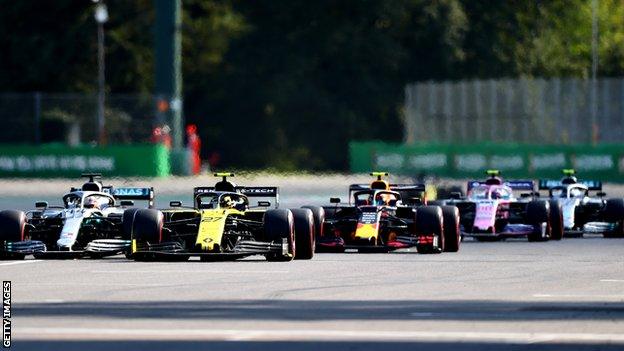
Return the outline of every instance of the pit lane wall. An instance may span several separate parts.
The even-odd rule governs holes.
[[[575,168],[580,178],[624,183],[624,144],[596,145],[543,145],[486,143],[465,145],[433,144],[419,144],[411,145],[376,142],[350,142],[350,166],[352,172],[359,173],[380,170],[403,175],[432,175],[443,177],[463,179],[470,178],[483,178],[485,169],[500,169],[505,177],[534,178],[560,178],[562,168]]]
[[[71,147],[63,144],[45,144],[40,146],[18,145],[0,145],[0,177],[69,177],[74,178],[82,172],[99,172],[109,177],[116,176],[162,177],[171,174],[169,152],[163,145],[144,144],[138,145],[114,145],[102,147],[84,146]]]

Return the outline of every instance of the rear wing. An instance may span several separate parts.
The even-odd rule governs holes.
[[[539,182],[539,190],[548,190],[554,187],[565,185],[559,180],[552,180],[540,179]],[[580,180],[576,183],[587,186],[588,190],[595,191],[602,191],[602,182],[594,180]]]
[[[275,198],[275,204],[277,208],[279,201],[279,187],[257,187],[235,186],[235,192],[242,194],[248,197],[256,197]],[[215,186],[211,186],[209,187],[195,187],[193,191],[193,195],[194,199],[198,195],[204,193],[211,192],[215,192]]]
[[[421,196],[426,190],[425,184],[389,184],[390,190],[398,192],[403,200],[407,200],[411,198],[417,198]],[[370,184],[351,184],[349,187],[349,204],[352,200],[353,193],[357,191],[370,190]]]
[[[105,186],[102,191],[111,194],[115,199],[122,200],[139,200],[148,201],[149,208],[154,208],[154,198],[155,196],[153,187],[125,187],[115,188],[111,186]]]
[[[532,180],[512,180],[510,181],[505,181],[501,184],[509,187],[513,190],[522,191],[524,190],[529,191],[535,191],[535,182]],[[467,183],[467,190],[468,192],[473,188],[480,185],[486,185],[486,181],[474,180]]]
[[[425,184],[390,184],[390,190],[399,192],[404,191],[426,191]],[[370,190],[370,184],[352,184],[348,187],[350,192],[364,190]]]

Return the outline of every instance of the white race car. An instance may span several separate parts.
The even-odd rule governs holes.
[[[99,180],[100,174],[83,174],[90,179],[80,189],[72,188],[70,192],[63,196],[63,206],[48,206],[47,202],[37,202],[35,210],[28,211],[8,210],[0,211],[0,259],[22,259],[27,255],[31,254],[38,258],[75,258],[84,256],[103,257],[129,251],[132,222],[138,208],[134,208],[134,200],[146,200],[149,208],[153,207],[154,193],[153,188],[114,188],[110,186],[103,186]]]
[[[575,171],[571,169],[563,169],[564,178],[560,180],[539,180],[539,190],[548,190],[551,201],[555,201],[561,204],[564,227],[564,233],[569,236],[581,236],[585,233],[597,233],[602,234],[606,237],[615,237],[624,236],[623,228],[624,214],[624,199],[618,198],[605,199],[606,194],[602,190],[602,182],[593,180],[578,180],[575,175]],[[590,196],[590,191],[595,191],[594,196]]]

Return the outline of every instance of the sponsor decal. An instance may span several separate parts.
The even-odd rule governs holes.
[[[145,188],[118,188],[114,189],[113,195],[118,196],[144,196],[149,194],[149,189]]]
[[[405,160],[405,156],[397,153],[380,153],[375,155],[374,162],[375,168],[398,168],[402,167]]]
[[[558,170],[566,167],[566,158],[564,153],[557,153],[555,154],[529,155],[529,159],[530,167],[533,170],[556,169]]]
[[[486,168],[487,162],[486,157],[481,154],[461,154],[455,156],[455,165],[457,170],[464,171],[480,171]]]
[[[201,222],[216,222],[223,218],[224,217],[203,217],[201,220]]]
[[[524,160],[522,156],[518,155],[511,155],[507,156],[497,155],[492,155],[489,163],[491,168],[495,168],[505,170],[515,170],[524,168]]]
[[[598,171],[609,170],[613,169],[615,165],[612,156],[608,154],[602,154],[584,155],[576,155],[573,158],[573,167],[578,170],[583,171]]]
[[[3,303],[3,310],[2,308],[3,316],[3,348],[11,348],[11,316],[11,281],[3,281],[3,293],[2,297]]]
[[[245,188],[243,189],[244,193],[249,194],[273,194],[276,192],[276,188],[272,187],[263,188],[259,187],[254,187],[252,188]]]
[[[98,171],[113,171],[116,169],[115,164],[115,158],[111,156],[101,156],[63,155],[59,156],[55,155],[20,155],[16,156],[4,156],[0,157],[0,171],[17,172],[46,171],[85,171],[89,170]]]
[[[408,157],[407,166],[416,169],[421,169],[442,168],[447,166],[447,155],[443,153],[435,153],[431,154],[413,155]]]

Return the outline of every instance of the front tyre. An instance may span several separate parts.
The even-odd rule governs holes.
[[[0,211],[0,259],[16,259],[20,260],[25,258],[24,254],[15,253],[4,251],[4,248],[7,242],[19,242],[24,240],[26,225],[26,217],[24,211],[9,210]]]
[[[272,253],[265,255],[267,261],[276,261],[283,262],[293,260],[296,254],[295,237],[295,226],[293,213],[287,209],[275,209],[266,211],[264,218],[264,231],[266,240],[274,243],[278,243],[284,247],[284,250],[280,253]]]
[[[612,232],[606,232],[602,234],[606,238],[611,238],[624,237],[624,199],[614,198],[612,199],[607,199],[605,209],[605,220],[616,225]]]
[[[421,206],[416,209],[415,227],[416,235],[421,239],[431,240],[431,242],[418,243],[416,246],[418,253],[429,254],[440,253],[444,251],[443,218],[442,208],[438,206]]]
[[[526,219],[528,224],[533,226],[533,231],[527,235],[528,241],[531,242],[547,241],[550,232],[549,211],[550,207],[548,201],[541,201],[531,201],[527,203],[526,212]],[[542,227],[545,222],[546,226],[545,232]]]
[[[164,218],[163,213],[160,211],[152,209],[139,209],[134,216],[134,220],[132,224],[132,240],[138,243],[145,243],[156,244],[162,241],[163,226]]]
[[[564,232],[563,217],[563,213],[561,205],[558,201],[549,201],[549,210],[550,232],[550,240],[560,240],[563,238]]]

